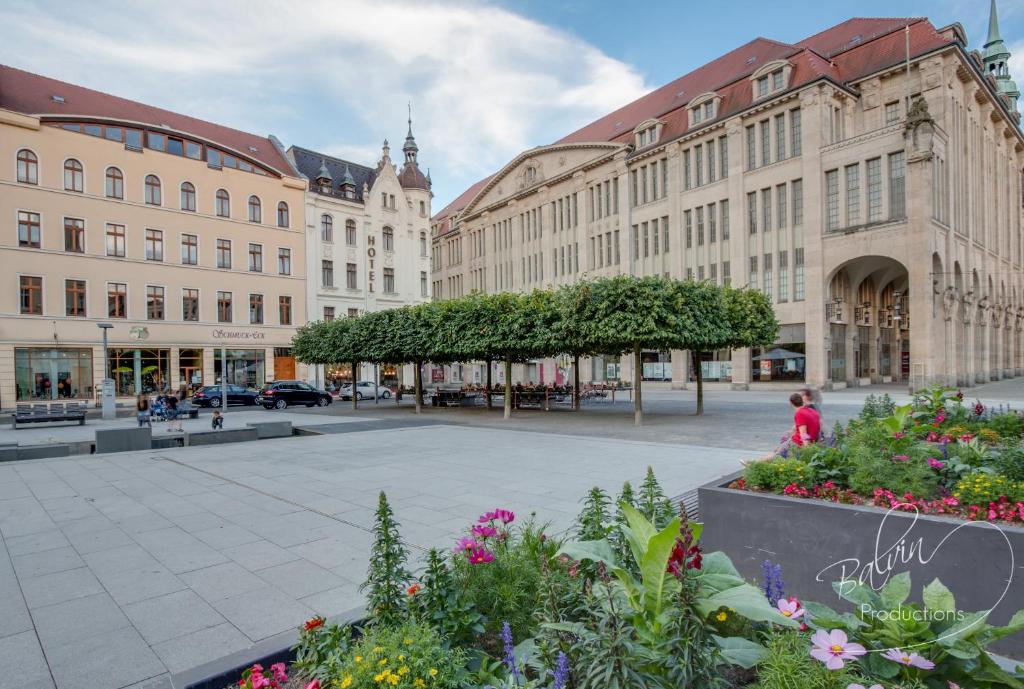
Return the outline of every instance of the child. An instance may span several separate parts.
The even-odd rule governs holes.
[[[137,415],[138,427],[151,426],[151,422],[150,405],[148,397],[145,395],[141,394],[137,396]]]
[[[220,411],[215,409],[213,412],[211,422],[212,430],[223,430],[223,425],[224,419]]]

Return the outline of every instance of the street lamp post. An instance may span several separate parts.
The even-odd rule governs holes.
[[[98,323],[97,325],[102,331],[104,359],[104,367],[103,378],[101,384],[101,406],[102,418],[106,420],[116,418],[115,397],[114,382],[110,375],[108,339],[108,330],[114,327],[112,323]]]

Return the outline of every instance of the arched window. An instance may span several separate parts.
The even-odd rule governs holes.
[[[182,210],[194,212],[196,211],[196,191],[194,185],[186,181],[181,184],[180,191],[180,205]]]
[[[427,257],[427,235],[425,231],[420,231],[420,257]]]
[[[220,217],[230,217],[230,198],[228,192],[224,189],[219,189],[216,193],[216,215]]]
[[[154,175],[147,175],[145,179],[145,203],[151,205],[162,206],[161,185],[160,180]]]
[[[383,249],[386,251],[394,251],[394,232],[391,227],[385,226],[383,229]]]
[[[261,203],[258,197],[253,195],[248,198],[248,218],[249,222],[257,223],[261,223]]]
[[[38,184],[38,159],[35,153],[27,149],[20,149],[17,154],[17,181],[22,183],[33,184]]]
[[[124,199],[124,180],[122,171],[115,167],[107,167],[105,175],[105,194],[107,198]]]
[[[64,186],[65,190],[77,192],[83,192],[84,188],[84,171],[81,163],[75,159],[67,159],[64,165]]]
[[[282,201],[278,203],[277,212],[277,226],[283,228],[288,228],[290,224],[289,211],[287,203]]]
[[[321,217],[321,235],[322,241],[333,242],[333,217],[327,214],[323,214]]]
[[[349,218],[346,222],[346,245],[351,246],[356,246],[357,242],[356,227],[356,222]]]

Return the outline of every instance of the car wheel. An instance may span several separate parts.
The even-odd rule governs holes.
[[[283,399],[277,399],[274,404],[274,408],[279,409],[285,409],[288,405],[287,401]]]
[[[321,407],[325,407],[329,405],[331,401],[327,398],[319,398],[317,402],[317,405]]]
[[[384,399],[389,399],[391,396],[391,392],[388,390],[384,390],[380,396]]]
[[[356,399],[361,401],[362,400],[364,399],[364,395],[360,392],[357,392],[356,395]]]
[[[210,406],[214,408],[219,408],[221,405],[221,401],[219,397],[215,397],[210,400]]]

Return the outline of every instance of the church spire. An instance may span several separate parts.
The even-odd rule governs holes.
[[[408,125],[407,136],[403,148],[405,155],[405,160],[406,164],[416,165],[417,161],[418,147],[412,132],[411,125],[411,101],[408,105]]]
[[[985,71],[995,79],[997,89],[1007,101],[1011,111],[1016,112],[1020,92],[1011,77],[1008,66],[1011,55],[1000,34],[997,9],[995,0],[991,0],[989,26],[987,41],[984,45],[983,60]]]
[[[998,17],[996,4],[996,0],[991,0],[990,9],[990,14],[988,36],[985,46],[987,48],[991,45],[998,42],[1002,43],[998,25]]]

